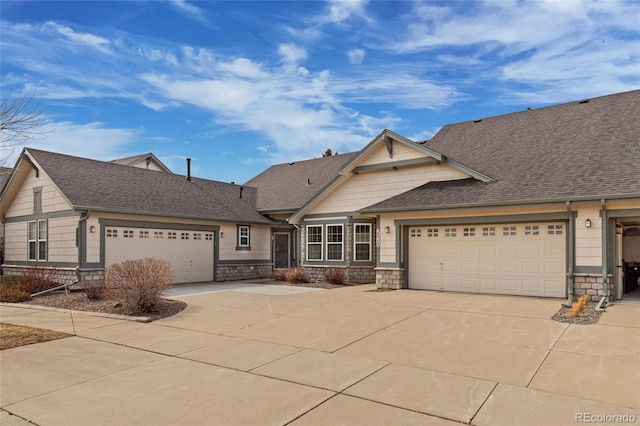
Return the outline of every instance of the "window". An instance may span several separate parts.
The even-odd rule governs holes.
[[[457,233],[457,229],[455,228],[445,228],[445,237],[456,237]]]
[[[323,230],[322,226],[316,225],[311,226],[307,226],[307,260],[322,260],[323,256],[322,248],[323,238]]]
[[[413,238],[421,238],[422,234],[422,229],[416,228],[414,228],[410,230],[410,237]]]
[[[437,238],[438,236],[439,231],[438,228],[428,228],[427,231],[427,237],[430,238]]]
[[[164,237],[163,231],[154,231],[154,238],[157,239],[163,239]]]
[[[200,233],[194,233],[193,238],[195,240],[201,240],[202,238],[202,234]]]
[[[354,257],[355,261],[371,261],[371,224],[356,224],[354,232]]]
[[[132,230],[123,230],[123,238],[134,238],[134,231]]]
[[[245,250],[250,249],[250,226],[238,226],[237,231],[237,250]]]
[[[139,233],[139,238],[144,239],[148,239],[149,237],[149,231],[147,230],[140,230]]]
[[[516,227],[514,226],[507,226],[503,227],[503,236],[516,236]]]
[[[539,235],[539,227],[536,225],[528,225],[526,226],[525,227],[525,236],[530,236]]]
[[[468,237],[476,236],[475,235],[475,228],[463,228],[463,236]]]
[[[28,260],[33,261],[47,261],[47,220],[29,221],[28,224]]]
[[[175,232],[167,232],[167,237],[168,239],[173,240],[177,239],[177,233]]]
[[[42,213],[42,187],[37,187],[33,189],[33,214]]]
[[[343,259],[343,225],[327,225],[327,260],[342,261]]]
[[[118,233],[117,229],[107,229],[106,232],[106,236],[109,238],[117,238],[118,234]]]
[[[213,239],[213,234],[211,233],[206,233],[205,236],[205,240],[208,241],[212,241]]]
[[[491,237],[495,236],[496,227],[484,227],[482,233],[483,231],[482,235],[485,237]]]
[[[189,233],[187,232],[182,232],[181,235],[181,240],[189,240]]]
[[[563,233],[563,225],[548,225],[548,235],[562,235]]]

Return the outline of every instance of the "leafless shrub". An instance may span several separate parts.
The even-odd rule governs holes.
[[[93,283],[83,283],[83,289],[85,293],[87,298],[91,300],[98,300],[102,299],[105,295],[106,291],[106,286],[104,281],[100,281]]]
[[[305,283],[309,282],[309,278],[307,273],[305,269],[299,268],[292,268],[287,270],[285,274],[287,281],[291,283]]]
[[[169,284],[173,281],[175,274],[174,270],[170,262],[161,259],[147,258],[126,261],[112,265],[106,270],[106,281],[107,289],[115,296],[121,299],[124,307],[134,313],[148,313],[153,312],[160,301],[163,293],[169,288]]]
[[[37,293],[60,285],[54,280],[57,270],[56,268],[30,267],[24,271],[17,281],[20,285],[21,289],[30,294]]]
[[[285,270],[280,269],[278,270],[274,270],[272,273],[271,278],[276,281],[286,281],[287,277],[286,276],[287,271]]]
[[[340,269],[332,268],[328,270],[327,270],[324,275],[325,281],[331,284],[343,284],[345,279],[345,275],[344,270]]]

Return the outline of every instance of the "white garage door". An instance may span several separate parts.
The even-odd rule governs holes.
[[[408,279],[409,288],[467,292],[559,297],[565,297],[565,245],[565,223],[530,223],[526,224],[502,224],[458,226],[418,226],[409,228]]]
[[[105,230],[105,261],[106,267],[129,259],[150,258],[164,259],[171,262],[175,270],[175,283],[197,282],[212,281],[214,268],[214,252],[213,231],[198,231],[174,229],[162,229],[123,227],[107,226]]]

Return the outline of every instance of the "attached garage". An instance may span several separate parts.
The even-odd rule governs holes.
[[[132,259],[149,258],[155,258],[164,259],[172,263],[175,270],[175,283],[214,281],[214,232],[205,230],[163,229],[111,226],[105,226],[105,266],[108,267],[113,264]]]
[[[524,223],[475,225],[415,226],[409,227],[408,242],[408,288],[465,292],[554,297],[566,297],[566,224],[562,222]]]

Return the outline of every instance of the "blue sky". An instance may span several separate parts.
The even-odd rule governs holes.
[[[151,151],[176,173],[185,173],[185,157],[191,157],[194,176],[242,183],[273,164],[320,156],[328,148],[343,153],[361,149],[386,127],[413,140],[426,140],[446,124],[640,88],[640,1],[414,1],[163,1],[1,1],[1,73],[3,94],[23,90],[40,98],[50,131],[46,138],[29,141],[27,146],[103,160],[108,160]]]

